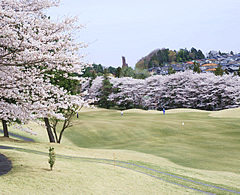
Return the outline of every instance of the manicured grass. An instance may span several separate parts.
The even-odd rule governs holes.
[[[200,190],[218,194],[228,194],[228,192],[208,187],[202,186],[166,175],[137,167],[120,163],[117,161],[122,161],[132,163],[150,168],[167,173],[204,183],[232,190],[239,191],[240,174],[217,171],[208,171],[188,168],[174,164],[166,159],[152,155],[132,151],[120,150],[87,149],[71,146],[67,146],[56,144],[34,143],[27,143],[19,141],[14,141],[0,137],[1,144],[11,146],[33,150],[41,152],[45,152],[45,154],[19,150],[0,150],[4,155],[8,156],[13,163],[13,168],[11,172],[0,177],[1,187],[0,194],[157,194],[161,193],[166,194],[200,194],[199,192],[166,182],[142,173],[150,174],[168,181],[176,183]],[[83,157],[108,159],[113,161],[95,160],[93,161],[76,158],[69,158],[65,159],[58,156],[52,172],[49,168],[47,151],[50,146],[54,147],[57,154],[78,157]],[[114,167],[114,155],[116,162]],[[118,166],[124,166],[124,168]]]
[[[149,111],[133,110],[125,111],[121,118],[119,111],[111,110],[100,110],[86,110],[80,113],[80,118],[74,121],[74,126],[65,132],[65,136],[69,139],[77,146],[87,148],[121,149],[137,151],[154,155],[166,158],[180,165],[193,168],[220,171],[227,171],[236,173],[240,173],[239,165],[240,157],[240,120],[234,117],[230,117],[220,113],[225,113],[226,111],[217,112],[218,117],[213,117],[216,112],[209,112],[186,109],[179,109],[166,111],[166,115],[162,115],[160,111]],[[240,109],[233,109],[234,115],[240,116]]]
[[[66,130],[61,144],[48,144],[46,130],[32,123],[30,125],[38,135],[36,136],[27,135],[39,142],[33,143],[13,140],[0,137],[0,145],[6,145],[44,152],[45,154],[34,153],[20,150],[0,150],[0,152],[10,158],[13,163],[13,168],[10,173],[0,176],[1,189],[0,194],[160,194],[198,194],[198,192],[154,178],[158,177],[166,180],[200,190],[218,194],[231,194],[225,191],[189,182],[170,176],[139,167],[120,163],[122,161],[143,166],[163,172],[199,182],[231,190],[239,191],[240,173],[238,169],[240,160],[239,150],[240,126],[239,118],[240,114],[240,109],[236,109],[217,112],[209,112],[187,109],[181,109],[167,110],[164,117],[160,111],[127,110],[122,117],[119,111],[102,109],[90,110],[84,109],[79,113],[80,118],[73,121],[74,126]],[[80,157],[108,159],[113,161],[96,160],[92,162],[77,158],[57,158],[53,171],[49,171],[48,157],[47,153],[50,146],[54,147],[57,154]],[[10,131],[22,135],[26,135],[26,133],[10,128]],[[153,175],[154,177],[149,176],[142,173]],[[125,169],[118,166],[125,166]],[[114,156],[116,161],[114,166]]]
[[[127,169],[108,164],[97,163],[74,159],[65,159],[57,157],[56,162],[51,172],[49,169],[47,154],[32,153],[27,151],[9,150],[0,150],[5,155],[13,162],[13,168],[11,172],[0,177],[1,186],[0,190],[0,194],[157,194],[160,192],[166,194],[198,194],[197,192],[159,180],[137,172]],[[6,139],[0,138],[1,144],[29,149],[32,149],[43,152],[47,152],[50,145],[55,148],[56,154],[64,154],[70,156],[80,156],[113,159],[114,152],[116,156],[116,160],[133,159],[135,158],[139,160],[148,159],[149,156],[139,154],[134,152],[103,150],[97,150],[81,149],[77,147],[65,146],[54,144],[26,143],[13,141]],[[155,160],[161,160],[161,158],[156,158]],[[163,159],[163,164],[166,164],[165,160]]]

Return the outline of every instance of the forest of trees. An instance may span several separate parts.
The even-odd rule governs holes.
[[[86,77],[94,79],[98,76],[102,76],[104,75],[104,71],[107,70],[108,74],[114,75],[114,76],[118,78],[123,77],[130,77],[138,79],[144,79],[150,76],[150,75],[146,70],[138,69],[134,69],[130,67],[126,67],[122,68],[121,67],[115,68],[111,66],[109,67],[104,67],[100,64],[94,64],[90,67],[87,67],[84,72],[83,77]]]
[[[136,79],[128,77],[117,78],[111,77],[98,77],[92,82],[92,86],[84,89],[88,91],[88,98],[96,99],[95,103],[101,107],[108,108],[127,109],[133,108],[154,109],[160,110],[164,108],[166,109],[179,108],[192,108],[206,110],[218,110],[230,108],[239,107],[240,103],[240,85],[239,87],[240,77],[231,75],[227,75],[217,76],[211,73],[201,74],[196,73],[190,70],[187,71],[164,76],[160,75],[152,76],[145,79]]]
[[[154,67],[161,67],[165,65],[166,64],[172,64],[186,62],[192,60],[202,59],[205,58],[205,57],[202,51],[200,50],[198,50],[193,47],[192,46],[191,50],[184,49],[180,49],[179,51],[167,49],[164,48],[159,50],[156,50],[152,52],[148,55],[140,60],[136,65],[135,68],[142,69],[146,69]]]

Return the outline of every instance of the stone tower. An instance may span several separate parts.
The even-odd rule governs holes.
[[[127,67],[128,67],[128,63],[127,65],[126,60],[124,56],[122,56],[122,68]]]

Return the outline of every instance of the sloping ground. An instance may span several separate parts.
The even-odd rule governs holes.
[[[34,142],[34,140],[30,138],[16,134],[12,133],[9,132],[9,136],[17,138],[21,140],[32,142]],[[0,134],[3,134],[3,130],[0,129]]]
[[[19,188],[22,194],[33,192],[37,194],[45,194],[49,193],[60,194],[195,194],[199,194],[196,190],[187,189],[174,183],[198,189],[206,192],[218,194],[231,194],[231,192],[200,185],[159,173],[153,173],[150,169],[213,186],[239,192],[240,175],[239,168],[239,154],[240,123],[239,119],[234,117],[226,118],[224,111],[220,111],[221,117],[211,117],[212,112],[199,111],[186,109],[168,110],[164,117],[160,111],[144,111],[138,110],[124,111],[122,118],[119,111],[98,109],[80,113],[80,118],[73,121],[74,126],[66,131],[61,145],[55,144],[27,143],[20,141],[0,140],[2,145],[13,147],[18,147],[45,152],[44,154],[15,150],[0,150],[1,153],[9,157],[13,163],[13,170],[8,174],[0,177],[1,188],[0,194],[8,194],[7,188],[11,190],[12,194],[19,194]],[[67,159],[58,158],[54,167],[54,171],[49,171],[48,158],[47,153],[49,146],[54,146],[57,154],[67,155],[76,157]],[[133,173],[131,169],[119,167],[118,160],[150,168],[147,170],[137,167]],[[78,157],[85,157],[111,160],[110,164],[83,159],[79,160]],[[239,115],[239,109],[227,110],[235,113],[231,116]],[[39,131],[37,135],[44,135]],[[156,176],[167,181],[157,179]],[[155,176],[145,175],[139,172]],[[39,140],[43,138],[34,137]],[[172,185],[166,181],[173,182]],[[116,164],[114,168],[114,158]]]
[[[47,144],[16,142],[12,140],[9,141],[5,139],[2,143],[10,148],[1,151],[13,159],[13,171],[3,177],[0,177],[1,186],[0,190],[0,194],[47,194],[51,193],[56,194],[199,194],[203,193],[212,194],[223,194],[240,193],[239,185],[240,177],[239,175],[231,173],[190,169],[176,165],[163,158],[131,151],[111,150],[94,150],[72,147],[68,147],[56,144]],[[57,155],[56,163],[54,167],[53,171],[49,171],[48,158],[47,150],[49,145],[54,147]]]
[[[202,169],[227,171],[240,173],[239,168],[240,152],[239,154],[240,142],[240,119],[232,117],[225,117],[224,110],[216,113],[221,113],[222,117],[214,117],[210,114],[217,112],[212,112],[189,109],[178,109],[174,110],[166,110],[166,116],[159,111],[129,110],[125,110],[122,117],[120,112],[115,110],[94,110],[82,112],[79,119],[73,121],[74,125],[65,132],[63,142],[69,140],[77,146],[86,148],[117,149],[131,150],[166,158],[177,164],[188,167]],[[226,110],[236,116],[240,116],[240,109]]]
[[[239,108],[229,109],[218,111],[211,112],[210,116],[213,117],[228,118],[240,118],[240,106]]]
[[[89,156],[101,156],[105,159],[113,154],[114,151],[83,150],[79,148],[66,147],[56,144],[51,144],[51,146],[54,146],[57,154],[61,154],[74,157],[65,158],[62,156],[57,156],[56,163],[52,171],[49,170],[47,149],[48,144],[27,143],[4,140],[4,144],[14,148],[1,150],[3,152],[13,160],[13,171],[6,175],[0,177],[1,186],[0,190],[0,194],[83,194],[157,194],[160,192],[166,194],[199,194],[199,192],[192,189],[182,187],[181,185],[176,185],[141,173],[140,170],[132,170],[119,166],[117,159],[121,158],[116,153],[116,163],[115,166],[112,159],[111,163],[98,161],[97,162],[85,159],[77,158],[76,155]],[[24,150],[15,150],[21,146]],[[123,152],[123,155],[128,156],[127,152]]]

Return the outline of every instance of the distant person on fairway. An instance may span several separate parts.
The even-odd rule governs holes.
[[[121,116],[123,116],[123,111],[121,111]]]
[[[163,107],[163,115],[165,115],[165,109]]]

